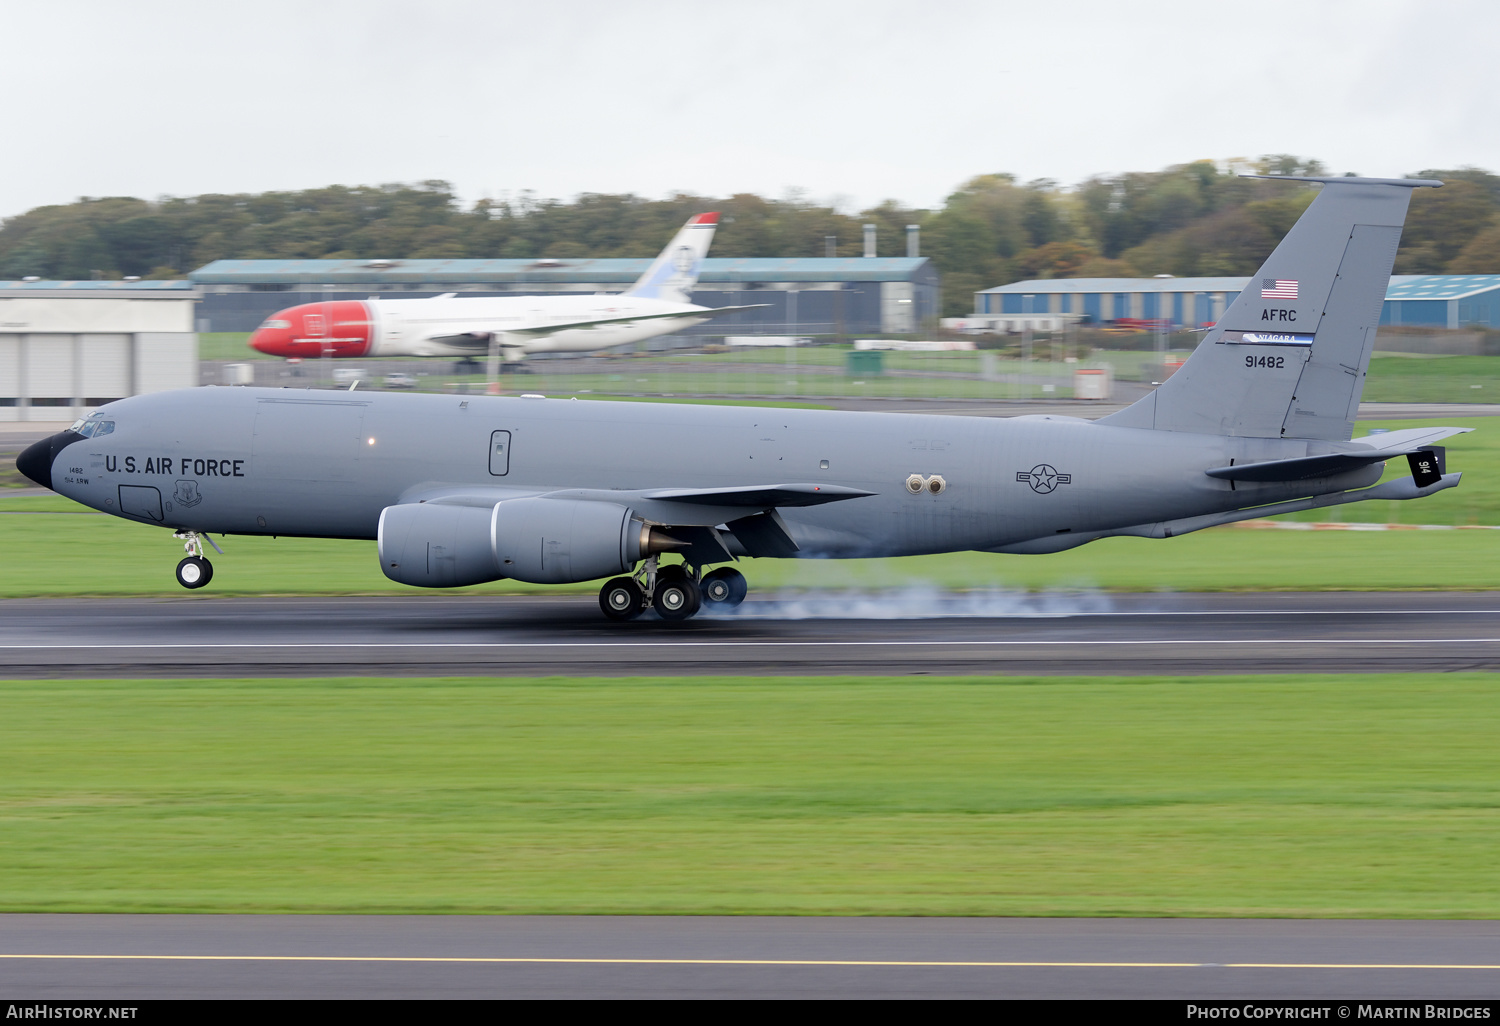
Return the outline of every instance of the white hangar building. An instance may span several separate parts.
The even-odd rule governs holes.
[[[199,385],[198,340],[193,326],[197,293],[190,281],[0,281],[0,421],[55,421],[72,419],[79,412],[128,395]]]

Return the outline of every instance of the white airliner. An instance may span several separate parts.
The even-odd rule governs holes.
[[[429,299],[338,301],[305,304],[282,310],[259,326],[249,339],[252,348],[271,355],[303,358],[401,356],[479,357],[488,354],[494,344],[508,361],[538,352],[585,352],[623,345],[700,324],[713,317],[759,306],[703,307],[688,302],[718,222],[718,213],[704,213],[691,218],[635,284],[622,294],[460,298],[451,293]]]

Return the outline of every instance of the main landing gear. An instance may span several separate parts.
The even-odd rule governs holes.
[[[178,563],[175,571],[178,583],[185,588],[192,590],[204,587],[210,582],[213,576],[212,563],[203,556],[202,540],[207,539],[216,552],[223,553],[211,539],[195,531],[179,531],[174,533],[174,538],[185,541],[184,547],[189,555]]]
[[[599,600],[601,610],[610,619],[624,621],[639,617],[650,605],[663,620],[678,621],[691,618],[705,605],[711,608],[730,608],[742,602],[749,589],[743,574],[732,568],[722,567],[703,575],[701,568],[680,564],[660,565],[658,555],[651,555],[633,576],[611,579],[600,589]]]

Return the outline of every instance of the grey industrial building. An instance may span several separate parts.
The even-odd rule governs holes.
[[[410,260],[218,260],[190,274],[202,297],[197,319],[200,332],[249,331],[279,309],[305,302],[368,298],[418,298],[450,293],[479,296],[509,296],[621,292],[638,279],[652,262],[648,259],[414,259]],[[940,278],[932,262],[924,257],[864,258],[707,258],[691,301],[709,307],[764,304],[763,308],[717,318],[683,334],[710,335],[773,333],[805,334],[912,333],[939,313]]]
[[[1105,323],[1123,318],[1169,321],[1181,327],[1198,327],[1214,323],[1252,279],[1245,277],[1163,277],[1146,279],[1118,278],[1033,279],[976,292],[975,317],[991,314],[1071,313],[1090,323]],[[1391,278],[1381,317],[1380,325],[1437,328],[1500,328],[1500,275],[1396,275]]]
[[[0,281],[0,421],[68,420],[85,410],[128,395],[199,385],[198,349],[193,319],[198,296],[190,281]]]

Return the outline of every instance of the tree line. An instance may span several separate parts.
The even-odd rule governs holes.
[[[161,198],[84,198],[70,204],[41,207],[0,222],[0,279],[173,278],[220,258],[343,259],[648,257],[690,216],[709,209],[723,214],[711,253],[725,257],[825,256],[830,236],[837,256],[860,256],[863,224],[875,223],[879,256],[904,256],[906,225],[920,225],[922,252],[942,271],[945,315],[969,312],[974,291],[1013,281],[1051,277],[1251,275],[1314,196],[1314,188],[1240,177],[1240,173],[1328,174],[1318,161],[1277,154],[1256,161],[1197,161],[1156,171],[1094,177],[1069,188],[1045,179],[1022,183],[1007,173],[979,175],[955,191],[939,209],[915,209],[892,200],[853,214],[796,194],[774,200],[747,193],[724,198],[680,194],[656,201],[632,195],[584,194],[569,202],[525,194],[463,206],[447,182],[321,188],[294,192]],[[1396,261],[1396,273],[1500,273],[1500,176],[1476,168],[1416,172],[1448,182],[1441,190],[1416,190]]]

